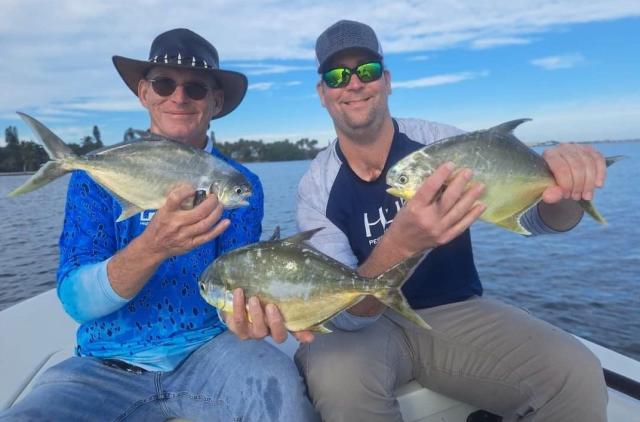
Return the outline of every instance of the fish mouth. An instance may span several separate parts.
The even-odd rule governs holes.
[[[394,196],[399,197],[405,199],[410,199],[411,196],[407,190],[395,187],[391,187],[386,190],[386,192]]]

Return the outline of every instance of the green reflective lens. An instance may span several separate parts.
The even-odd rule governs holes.
[[[380,78],[382,74],[382,66],[380,62],[371,62],[359,65],[355,70],[357,75],[361,81],[365,83],[369,82],[374,81]]]
[[[361,64],[355,68],[341,67],[334,68],[327,71],[322,74],[322,78],[326,85],[331,88],[338,88],[347,86],[351,78],[351,75],[355,73],[361,82],[366,83],[378,80],[382,75],[382,66],[381,62],[376,61]]]
[[[346,68],[335,68],[323,73],[323,79],[326,84],[331,88],[335,88],[347,85],[351,75],[350,69]]]

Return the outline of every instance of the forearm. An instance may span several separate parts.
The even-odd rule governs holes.
[[[166,257],[163,256],[147,247],[145,242],[144,234],[134,239],[126,247],[115,254],[108,263],[107,268],[107,275],[112,288],[119,296],[129,299],[133,297],[140,291],[162,262]]]
[[[375,277],[412,255],[409,251],[405,251],[402,246],[395,243],[392,233],[387,232],[382,237],[367,259],[357,270],[360,275],[370,278]],[[368,317],[378,315],[384,311],[385,305],[372,296],[367,296],[361,301],[347,310],[354,315]]]
[[[99,318],[115,311],[127,303],[127,299],[121,297],[114,292],[108,280],[106,267],[109,261],[105,260],[97,263],[87,264],[77,268],[60,281],[58,289],[59,298],[66,312],[76,321],[80,323]]]

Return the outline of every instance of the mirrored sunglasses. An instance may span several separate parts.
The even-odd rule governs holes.
[[[367,83],[375,81],[381,78],[383,71],[383,67],[380,61],[373,61],[371,62],[363,63],[354,68],[342,67],[337,67],[322,73],[322,79],[329,88],[339,88],[347,86],[353,74],[356,74],[360,81],[364,83]]]
[[[187,96],[194,100],[202,100],[210,89],[208,85],[203,82],[194,81],[186,82],[182,84],[178,84],[174,79],[167,77],[159,77],[152,79],[148,79],[154,91],[159,95],[165,97],[172,95],[175,91],[178,85],[182,85]]]

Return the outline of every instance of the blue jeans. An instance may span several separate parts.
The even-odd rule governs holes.
[[[72,357],[45,371],[36,381],[32,391],[22,400],[0,415],[0,421],[161,421],[175,416],[193,421],[227,421],[240,422],[263,421],[315,421],[317,417],[306,395],[303,382],[292,360],[273,346],[263,341],[242,341],[230,332],[225,332],[207,343],[194,352],[174,370],[169,372],[145,372],[138,374],[108,366],[98,359],[86,357]]]

